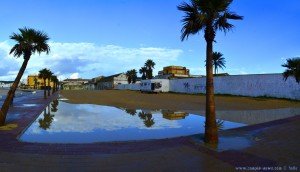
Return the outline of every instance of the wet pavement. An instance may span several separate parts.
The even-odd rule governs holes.
[[[0,171],[111,171],[221,171],[250,171],[256,168],[260,171],[268,171],[282,169],[276,171],[283,171],[287,169],[296,169],[300,170],[300,151],[299,146],[300,142],[297,134],[300,128],[300,115],[288,118],[250,126],[220,132],[220,144],[216,147],[207,146],[202,141],[203,135],[197,135],[167,139],[140,141],[132,141],[101,143],[83,144],[65,144],[31,143],[19,142],[17,138],[38,116],[50,102],[57,98],[57,93],[47,99],[43,99],[43,92],[38,92],[35,94],[16,98],[13,105],[10,109],[7,119],[7,124],[17,124],[17,128],[8,131],[0,130],[0,136],[1,140],[0,147]]]

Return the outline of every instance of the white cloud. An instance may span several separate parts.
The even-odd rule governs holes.
[[[165,66],[170,65],[177,60],[179,56],[184,52],[180,49],[172,49],[157,47],[145,47],[131,48],[114,45],[98,45],[91,43],[84,42],[76,43],[68,43],[50,42],[51,51],[48,56],[44,53],[32,55],[25,72],[23,78],[30,74],[36,74],[43,68],[48,68],[56,74],[59,74],[59,78],[68,78],[77,73],[83,78],[90,78],[102,75],[106,76],[128,71],[126,70],[135,69],[137,70],[142,67],[147,59],[151,59],[156,63],[154,71],[154,75]],[[12,46],[6,41],[0,43],[0,57],[2,61],[8,62],[4,64],[0,63],[0,78],[7,78],[6,80],[15,79],[6,73],[11,70],[15,71],[20,69],[22,58],[17,60],[12,56],[7,55]]]
[[[73,73],[72,75],[71,73],[70,79],[78,79],[79,77],[79,73]]]

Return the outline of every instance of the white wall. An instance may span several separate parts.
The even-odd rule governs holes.
[[[216,94],[228,94],[235,95],[250,96],[254,97],[259,96],[267,96],[281,98],[287,98],[300,100],[300,84],[297,83],[293,77],[289,77],[286,82],[283,79],[282,74],[259,74],[255,75],[238,75],[224,76],[214,77],[214,89]],[[202,78],[194,78],[184,79],[170,80],[170,91],[176,92],[189,93],[205,93],[206,78],[204,77]]]
[[[141,90],[141,84],[146,83],[152,83],[157,82],[161,83],[162,87],[157,90],[161,90],[163,92],[169,92],[169,80],[167,79],[152,79],[150,80],[142,80],[141,83],[131,84],[122,84],[116,85],[115,89],[124,90]]]
[[[115,86],[115,89],[122,90],[140,90],[140,84],[139,83],[137,84],[119,84]]]
[[[214,77],[214,89],[216,94],[226,94],[248,96],[256,97],[259,96],[265,96],[281,98],[286,98],[300,100],[300,84],[297,83],[293,77],[289,77],[286,82],[283,79],[282,74],[255,74],[253,75],[240,75],[222,76]],[[170,80],[166,82],[168,80],[158,79],[153,79],[153,81],[158,81],[163,80],[163,92],[167,92],[194,93],[206,93],[206,77],[200,78],[191,78]],[[123,85],[118,85],[117,89],[139,90],[139,84],[121,84]],[[136,85],[132,87],[131,85]]]

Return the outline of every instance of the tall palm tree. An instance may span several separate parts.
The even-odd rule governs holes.
[[[134,69],[133,69],[129,72],[131,73],[132,83],[136,83],[137,77],[137,71]]]
[[[43,68],[45,69],[40,70],[38,76],[39,78],[43,79],[44,83],[44,99],[46,99],[47,98],[46,93],[46,87],[47,89],[46,84],[46,78],[47,80],[49,70],[47,68]]]
[[[152,72],[155,65],[156,65],[154,61],[150,59],[148,59],[145,63],[145,67],[147,68],[146,73],[146,78],[151,79],[153,78],[153,73]]]
[[[126,73],[127,78],[128,80],[128,84],[132,83],[136,83],[137,75],[136,76],[137,72],[135,69],[131,69],[133,70],[128,70]]]
[[[48,92],[48,96],[50,96],[50,89],[51,91],[50,81],[53,74],[49,69],[48,69],[46,73],[47,78],[48,82],[48,88],[47,86]]]
[[[139,73],[142,74],[142,75],[141,79],[144,80],[146,79],[146,75],[147,69],[144,65],[144,67],[142,67],[139,69]]]
[[[212,63],[214,70],[214,74],[217,74],[218,67],[219,68],[223,69],[223,66],[225,69],[225,64],[226,62],[224,57],[223,56],[222,58],[223,54],[219,52],[213,52],[212,57],[213,62]],[[205,61],[206,63],[206,60]]]
[[[40,88],[39,85],[40,87],[40,82],[38,80],[37,85],[37,89],[41,89]]]
[[[53,83],[52,93],[53,95],[56,90],[57,84],[58,81],[57,76],[53,75],[51,76],[51,80]]]
[[[226,61],[224,57],[223,56],[222,58],[223,54],[219,52],[213,52],[212,59],[213,57],[213,62],[212,64],[214,68],[214,69],[216,75],[217,73],[218,68],[224,69],[222,68],[224,67],[225,69],[225,65]]]
[[[296,58],[288,59],[286,60],[288,61],[284,64],[282,64],[282,67],[286,67],[287,69],[283,72],[283,76],[285,81],[287,80],[287,78],[291,76],[295,78],[296,82],[300,84],[300,57],[294,57]]]
[[[37,87],[37,85],[38,81],[36,77],[34,79],[34,89],[38,88]]]
[[[47,42],[49,38],[46,33],[36,30],[29,28],[23,27],[25,28],[19,29],[20,33],[13,33],[10,37],[10,39],[14,40],[17,42],[10,51],[10,55],[12,52],[14,56],[18,58],[18,57],[23,56],[24,60],[22,65],[10,90],[9,91],[3,104],[0,113],[0,126],[6,125],[5,124],[6,117],[9,107],[10,103],[12,100],[19,83],[25,70],[30,58],[32,54],[46,52],[46,54],[48,54],[50,50],[50,48]]]
[[[126,73],[128,83],[129,85],[132,81],[131,72],[129,69]]]
[[[228,23],[228,19],[240,20],[244,18],[229,11],[228,7],[232,2],[232,0],[191,0],[189,4],[185,2],[176,7],[182,11],[186,14],[182,20],[183,26],[181,30],[181,41],[188,39],[189,35],[193,35],[201,31],[204,31],[204,37],[206,41],[206,106],[205,139],[204,139],[206,143],[214,144],[218,144],[218,136],[216,123],[215,104],[214,97],[213,74],[212,62],[213,52],[213,43],[215,40],[216,32],[217,30],[224,31],[225,33],[233,28],[232,24]]]

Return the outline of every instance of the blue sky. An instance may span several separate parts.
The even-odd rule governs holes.
[[[185,42],[180,40],[183,12],[177,10],[176,6],[183,2],[183,0],[91,0],[76,0],[72,1],[54,0],[1,0],[0,5],[0,21],[1,25],[0,38],[0,80],[13,80],[21,66],[22,58],[17,59],[7,54],[15,42],[8,39],[12,33],[25,26],[46,32],[50,38],[51,54],[32,55],[23,78],[30,74],[37,74],[39,70],[46,67],[51,69],[60,79],[71,78],[91,78],[102,75],[107,76],[133,69],[139,70],[147,59],[153,59],[156,64],[154,75],[165,66],[174,65],[184,66],[191,70],[191,74],[205,75],[205,52],[206,44],[203,37],[203,32],[190,37]],[[234,0],[229,9],[244,17],[244,20],[232,21],[235,26],[234,30],[227,33],[217,32],[216,41],[214,45],[214,50],[223,53],[226,60],[226,68],[218,71],[233,74],[281,73],[285,70],[281,66],[287,58],[300,56],[300,36],[299,32],[300,0],[294,0],[284,1],[280,0]]]

